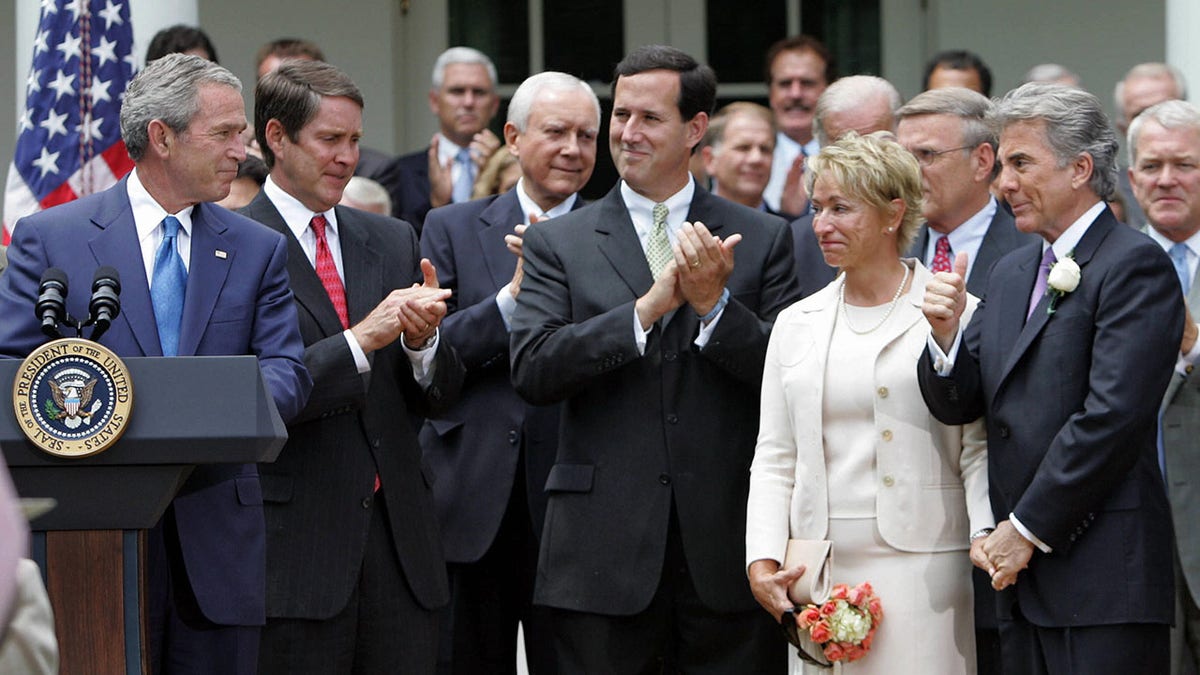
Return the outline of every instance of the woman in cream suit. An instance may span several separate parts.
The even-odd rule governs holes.
[[[916,369],[930,331],[921,310],[925,285],[932,275],[916,260],[900,258],[919,229],[921,187],[917,161],[888,136],[852,134],[823,149],[806,171],[815,214],[813,225],[827,263],[843,271],[828,287],[783,311],[775,324],[765,359],[760,430],[751,475],[747,529],[747,561],[751,587],[760,603],[777,618],[792,605],[785,590],[801,569],[781,569],[788,538],[833,540],[833,582],[854,584],[869,580],[882,602],[885,615],[867,657],[841,668],[844,673],[975,673],[975,656],[969,550],[972,536],[983,537],[994,525],[988,501],[984,430],[981,420],[961,428],[942,425],[929,414],[918,388]]]

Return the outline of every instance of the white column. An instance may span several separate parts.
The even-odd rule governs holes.
[[[1194,102],[1198,100],[1196,93],[1200,83],[1200,41],[1196,40],[1195,29],[1200,23],[1200,4],[1194,0],[1166,0],[1166,61],[1182,71],[1188,86],[1188,99]]]

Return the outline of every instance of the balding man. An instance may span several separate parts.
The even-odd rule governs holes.
[[[1127,133],[1133,120],[1143,111],[1158,103],[1169,100],[1181,100],[1186,98],[1186,87],[1184,77],[1178,69],[1168,64],[1159,62],[1148,62],[1133,66],[1114,87],[1114,101],[1117,113],[1116,120],[1117,129],[1123,134]],[[1118,175],[1118,186],[1126,208],[1126,221],[1130,226],[1141,228],[1147,224],[1146,216],[1130,184],[1130,174],[1122,170]]]
[[[968,50],[955,49],[943,51],[936,54],[926,64],[923,80],[923,91],[947,87],[965,87],[986,96],[991,96],[992,76],[990,69],[978,55]]]
[[[878,131],[895,131],[895,114],[902,102],[900,95],[893,85],[883,78],[865,75],[843,77],[830,85],[817,101],[814,127],[819,143],[823,146],[836,140],[849,130],[863,135]],[[822,288],[835,278],[837,271],[825,262],[817,239],[812,229],[813,214],[808,214],[791,222],[802,295],[807,296]]]
[[[509,372],[509,329],[523,278],[520,236],[531,222],[547,221],[583,205],[578,193],[591,176],[595,164],[601,108],[589,85],[565,73],[545,72],[529,77],[516,91],[510,103],[505,131],[507,146],[499,151],[515,154],[522,171],[516,186],[504,194],[435,209],[428,214],[421,248],[439,270],[443,285],[454,290],[444,334],[462,352],[469,373],[461,401],[438,419],[426,423],[421,436],[427,459],[439,477],[434,489],[452,589],[452,607],[444,617],[439,673],[516,673],[516,623],[523,623],[527,659],[531,674],[556,673],[546,608],[532,608],[538,534],[544,512],[544,486],[556,445],[558,406],[528,406],[513,390]]]

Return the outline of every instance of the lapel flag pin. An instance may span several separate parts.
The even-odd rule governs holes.
[[[215,251],[215,256],[218,258],[222,259],[226,259],[228,254],[224,251],[219,249]]]

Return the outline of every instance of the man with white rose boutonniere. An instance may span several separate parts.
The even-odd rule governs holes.
[[[1003,667],[1010,674],[1168,672],[1168,629],[1173,617],[1171,518],[1156,457],[1156,410],[1169,381],[1183,330],[1184,310],[1179,300],[1179,283],[1161,246],[1119,223],[1102,200],[1115,189],[1117,143],[1098,100],[1089,93],[1056,85],[1030,84],[1008,93],[996,110],[1002,170],[998,183],[1021,231],[1041,235],[1041,243],[1020,248],[998,260],[990,275],[985,298],[967,325],[959,325],[966,298],[962,276],[967,260],[960,254],[951,272],[938,273],[927,286],[923,310],[932,329],[929,348],[918,369],[922,392],[935,417],[952,425],[987,416],[990,496],[997,525],[972,560],[990,574],[997,593]]]

